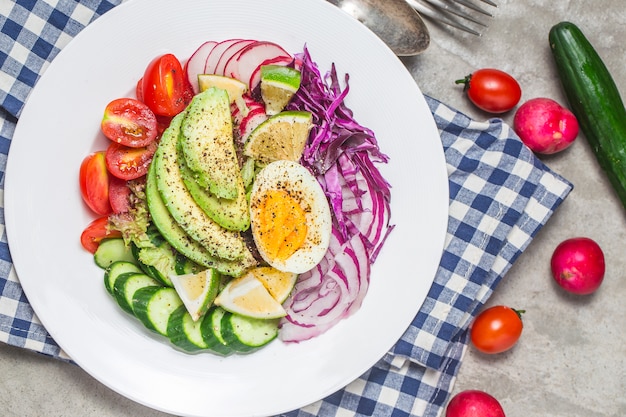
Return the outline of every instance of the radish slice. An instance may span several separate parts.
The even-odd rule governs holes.
[[[243,40],[243,39],[234,38],[218,42],[215,46],[211,52],[206,59],[204,70],[204,74],[215,74],[215,69],[219,60],[226,49],[227,49],[232,45]]]
[[[207,41],[197,48],[195,52],[191,56],[185,65],[185,69],[188,80],[196,94],[199,92],[198,77],[197,79],[198,74],[204,73],[205,64],[207,58],[215,46],[219,42],[213,41]]]
[[[216,74],[222,75],[226,75],[225,68],[229,60],[234,56],[238,55],[239,52],[247,46],[257,41],[254,40],[241,40],[230,45],[221,55],[216,65],[214,72]]]
[[[226,75],[249,83],[251,76],[258,67],[265,61],[279,57],[291,58],[290,54],[277,44],[266,41],[259,41],[245,47],[237,56],[236,62],[232,58],[226,67]]]
[[[244,94],[243,99],[244,97],[244,103],[248,111],[242,112],[235,104],[233,107],[232,114],[233,118],[233,122],[239,126],[245,117],[249,115],[253,111],[260,111],[264,112],[264,104],[258,102],[251,98],[248,94]]]
[[[251,47],[257,44],[262,41],[256,41],[248,45],[242,49],[238,50],[236,54],[232,55],[229,59],[225,64],[224,71],[224,75],[228,77],[240,79],[237,76],[239,72],[238,68],[240,63],[238,63],[241,53],[247,50]],[[239,81],[246,82],[246,80],[239,79],[241,80]]]
[[[268,117],[265,111],[264,107],[258,108],[250,109],[248,113],[242,120],[239,126],[239,129],[243,143],[245,143],[248,137],[253,130],[259,125],[265,121]]]
[[[255,88],[260,82],[261,76],[261,66],[266,65],[282,65],[287,66],[293,62],[293,58],[289,57],[279,56],[265,61],[260,64],[254,71],[251,76],[249,82],[249,86],[251,90]]]

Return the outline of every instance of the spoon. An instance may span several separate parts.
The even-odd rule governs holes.
[[[361,22],[384,41],[397,56],[410,56],[417,55],[426,50],[430,42],[429,31],[419,15],[405,0],[327,0]]]

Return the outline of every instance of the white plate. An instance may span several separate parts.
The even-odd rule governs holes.
[[[65,352],[87,372],[115,391],[149,407],[179,415],[220,417],[278,414],[310,404],[342,388],[375,364],[403,333],[419,309],[432,282],[442,250],[447,219],[448,193],[444,156],[436,128],[422,94],[404,66],[379,39],[347,15],[322,0],[275,0],[267,3],[256,0],[189,0],[174,3],[169,0],[132,0],[110,11],[84,30],[57,57],[37,84],[20,118],[10,150],[5,183],[6,223],[11,253],[23,288],[39,319]],[[106,142],[98,128],[105,104],[116,97],[131,94],[147,63],[157,54],[172,52],[184,60],[205,40],[222,40],[233,36],[275,41],[294,54],[306,45],[324,73],[334,61],[340,76],[350,73],[350,92],[346,101],[360,123],[374,129],[383,150],[392,160],[382,171],[392,185],[392,222],[397,225],[373,268],[370,289],[360,311],[318,338],[290,346],[277,341],[255,354],[222,358],[209,354],[187,355],[172,348],[164,338],[153,335],[118,307],[104,290],[102,272],[79,244],[79,235],[93,217],[82,205],[78,183],[79,164],[90,151],[105,148]]]

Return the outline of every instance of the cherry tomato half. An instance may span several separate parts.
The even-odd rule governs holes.
[[[151,111],[149,107],[140,101],[132,98],[120,98],[112,101],[106,106],[103,118],[101,122],[101,128],[106,137],[112,141],[130,147],[145,147],[157,138],[157,122],[155,114]]]
[[[127,181],[123,180],[111,175],[110,179],[109,190],[109,199],[112,209],[113,213],[119,214],[120,213],[124,213],[128,211],[130,207],[130,202],[129,198],[131,194],[131,190],[128,186]]]
[[[85,158],[81,164],[79,174],[79,182],[82,198],[89,208],[95,213],[101,215],[106,215],[111,213],[112,209],[109,202],[109,185],[110,179],[106,164],[104,151],[100,151],[92,153]]]
[[[189,103],[193,96],[193,91],[186,77],[180,62],[173,54],[165,54],[154,59],[147,67],[144,73],[142,85],[140,92],[143,98],[143,102],[157,115],[171,117],[181,112]]]
[[[471,339],[473,344],[479,351],[490,354],[500,353],[510,349],[516,344],[522,333],[523,325],[520,315],[525,311],[515,310],[506,306],[495,306],[482,311],[475,319],[471,327]]]
[[[458,84],[465,84],[464,90],[467,94],[469,99],[479,108],[490,113],[503,113],[512,110],[520,101],[522,92],[519,83],[509,74],[500,70],[488,68],[477,70],[463,79],[455,81]]]
[[[108,216],[102,216],[92,221],[81,234],[81,246],[91,253],[95,253],[101,241],[106,238],[121,237],[121,232],[114,230],[109,230],[108,225]]]
[[[123,180],[130,180],[142,177],[147,173],[148,169],[158,145],[156,141],[143,148],[135,148],[129,147],[113,142],[108,147],[106,153],[106,166],[109,172],[114,176]]]

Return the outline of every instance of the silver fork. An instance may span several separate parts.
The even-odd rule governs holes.
[[[480,2],[484,3],[489,6],[497,7],[497,4],[490,0],[406,0],[414,9],[423,16],[459,29],[477,36],[481,35],[480,31],[488,26],[485,19],[493,17],[492,13],[484,8],[476,4]]]

